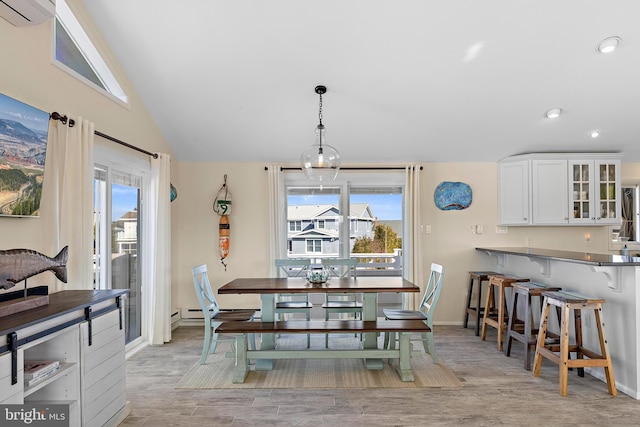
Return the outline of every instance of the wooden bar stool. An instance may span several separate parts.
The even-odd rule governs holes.
[[[469,271],[469,281],[467,293],[467,300],[464,314],[463,327],[467,328],[470,314],[475,318],[475,335],[479,337],[480,331],[480,321],[484,313],[484,307],[481,306],[482,302],[482,285],[484,281],[488,283],[490,275],[497,275],[498,273],[491,271]],[[478,286],[476,295],[477,297],[475,307],[472,304],[473,289],[476,282]]]
[[[497,329],[498,334],[497,341],[498,352],[503,350],[503,336],[507,325],[506,323],[508,310],[506,302],[505,289],[511,287],[512,283],[517,282],[528,282],[530,279],[512,277],[498,274],[489,276],[489,283],[487,297],[485,304],[481,337],[482,341],[486,340],[487,326],[491,326]],[[495,304],[498,307],[492,307],[495,292],[497,292],[496,296],[497,300]]]
[[[509,305],[510,309],[509,319],[505,337],[506,341],[504,348],[504,353],[507,357],[510,356],[512,340],[514,339],[524,344],[525,357],[524,362],[524,368],[531,371],[531,355],[537,343],[537,339],[538,329],[535,328],[534,321],[534,314],[532,308],[532,298],[536,297],[542,300],[542,293],[545,291],[559,291],[561,288],[534,282],[516,282],[512,284],[512,294]],[[518,303],[519,297],[524,298],[524,314],[522,318],[518,318]],[[552,336],[547,330],[547,337]],[[558,311],[558,320],[560,320],[559,309]],[[559,338],[554,333],[553,338]],[[538,312],[536,318],[539,318],[540,314]]]
[[[612,364],[605,335],[604,324],[602,317],[602,304],[606,301],[602,299],[595,299],[560,291],[542,292],[544,298],[540,326],[533,367],[533,375],[539,377],[540,371],[543,356],[544,357],[559,365],[559,394],[567,397],[568,379],[568,368],[603,367],[609,392],[613,396],[617,396]],[[582,347],[582,332],[581,311],[585,309],[594,311],[600,346],[600,354]],[[560,307],[561,313],[560,344],[546,344],[549,311],[551,305]],[[572,309],[574,316],[575,337],[576,345],[569,345],[569,331],[570,317]],[[574,352],[578,355],[576,359],[569,359],[570,352]],[[589,359],[584,359],[585,355]]]

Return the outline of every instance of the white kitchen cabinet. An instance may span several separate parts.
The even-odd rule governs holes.
[[[541,159],[539,160],[532,160],[532,223],[539,225],[566,225],[569,221],[568,209],[567,160],[561,159]]]
[[[575,224],[591,225],[595,224],[602,225],[615,225],[621,223],[621,211],[620,160],[613,159],[609,160],[597,159],[577,159],[569,161],[570,193],[570,199],[569,203],[571,210],[570,223]]]
[[[526,225],[530,223],[530,205],[529,182],[529,160],[514,160],[501,162],[498,169],[499,179],[499,207],[500,223],[506,225]]]
[[[499,223],[503,225],[537,225],[544,226],[567,225],[615,225],[621,222],[620,154],[614,153],[534,153],[505,158],[498,163]]]

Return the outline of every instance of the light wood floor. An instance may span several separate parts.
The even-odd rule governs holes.
[[[516,341],[510,359],[497,351],[494,332],[483,342],[471,330],[456,326],[435,326],[437,354],[465,385],[460,389],[352,389],[222,390],[176,390],[173,386],[199,358],[202,344],[203,327],[182,327],[174,331],[172,342],[163,346],[147,347],[127,361],[127,398],[132,404],[132,413],[121,426],[252,426],[487,426],[640,426],[640,402],[621,393],[615,398],[608,395],[606,384],[588,375],[581,379],[574,371],[569,373],[569,397],[558,396],[558,367],[544,360],[541,376],[536,378],[523,369],[523,351]]]

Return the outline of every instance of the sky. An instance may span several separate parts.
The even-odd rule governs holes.
[[[126,213],[134,210],[137,206],[137,188],[114,184],[112,187],[112,221],[116,221]]]
[[[402,220],[402,194],[355,194],[350,197],[352,203],[368,203],[374,215],[380,220]],[[330,204],[338,205],[338,195],[310,195],[308,196],[289,196],[288,201],[289,205]]]
[[[33,130],[44,131],[48,129],[49,114],[5,95],[0,94],[0,118],[19,122]]]

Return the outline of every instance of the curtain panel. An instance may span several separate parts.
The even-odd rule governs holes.
[[[151,295],[149,311],[151,320],[150,324],[149,337],[151,345],[161,345],[171,340],[171,229],[170,186],[170,155],[158,152],[158,159],[151,158],[151,176],[148,194],[147,219],[149,233],[143,238],[144,246],[143,252],[144,260],[143,285]]]
[[[405,169],[406,173],[405,192],[405,204],[404,209],[405,215],[404,228],[403,232],[410,240],[407,245],[403,245],[404,273],[405,278],[420,286],[424,280],[424,268],[421,247],[421,241],[419,233],[420,213],[420,165],[408,165]],[[417,309],[416,304],[416,299],[414,293],[403,293],[403,309],[413,310]]]
[[[65,246],[69,247],[67,266],[68,281],[66,285],[56,280],[52,286],[51,292],[66,290],[93,289],[93,170],[94,124],[79,117],[70,117],[75,123],[73,127],[69,126],[70,120],[63,124],[60,120],[50,120],[41,206],[42,217],[49,232],[48,238],[51,257],[55,255]]]
[[[269,216],[270,238],[270,277],[276,277],[275,259],[281,258],[286,255],[286,230],[283,230],[285,222],[285,206],[286,196],[284,188],[284,180],[283,173],[280,165],[275,164],[267,166],[269,194]]]

